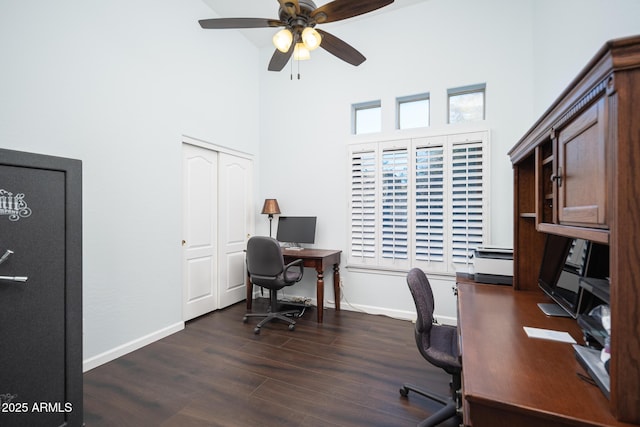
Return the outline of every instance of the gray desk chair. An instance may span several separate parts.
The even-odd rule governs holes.
[[[402,397],[407,397],[410,391],[414,392],[444,405],[445,406],[420,423],[419,427],[435,426],[450,418],[458,417],[458,398],[461,385],[461,373],[462,369],[459,354],[457,328],[453,326],[433,324],[434,300],[432,290],[427,277],[421,269],[414,268],[407,274],[407,282],[414,300],[417,312],[417,320],[415,326],[415,339],[420,353],[428,362],[444,370],[453,377],[450,385],[451,397],[446,397],[423,390],[411,384],[404,384],[400,391]]]
[[[254,329],[255,334],[259,334],[262,326],[273,320],[278,319],[289,323],[289,330],[294,330],[296,322],[288,316],[300,314],[300,310],[294,310],[278,311],[277,291],[285,287],[290,286],[300,281],[303,276],[303,260],[299,259],[285,265],[281,249],[278,242],[271,237],[255,236],[250,238],[247,244],[246,259],[249,278],[253,284],[269,289],[270,297],[270,310],[266,313],[246,313],[242,321],[246,323],[249,317],[265,317]]]

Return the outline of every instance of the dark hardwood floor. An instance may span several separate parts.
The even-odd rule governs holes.
[[[413,336],[413,324],[407,321],[349,311],[325,310],[323,324],[317,325],[315,309],[308,310],[298,321],[295,331],[289,331],[284,323],[276,322],[266,325],[259,336],[252,333],[257,319],[241,322],[246,307],[243,302],[188,322],[184,330],[90,371],[84,374],[84,405],[86,426],[324,426],[413,426],[439,407],[421,396],[410,394],[408,399],[399,396],[399,388],[405,381],[417,384],[443,395],[448,393],[449,376],[426,362],[418,353]],[[256,301],[253,310],[258,312],[265,302]]]

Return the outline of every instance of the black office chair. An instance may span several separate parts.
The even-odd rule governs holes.
[[[459,391],[461,387],[461,373],[462,369],[459,354],[457,328],[453,326],[433,324],[434,300],[431,286],[424,272],[420,269],[414,268],[407,274],[407,282],[414,300],[417,312],[417,320],[415,326],[415,337],[418,348],[421,354],[427,361],[449,373],[453,377],[450,385],[451,397],[446,397],[423,390],[411,384],[404,384],[399,393],[405,398],[412,391],[444,405],[445,406],[420,423],[419,427],[435,426],[450,418],[459,417],[458,411],[459,405]]]
[[[255,334],[259,334],[262,326],[273,320],[278,319],[289,323],[289,330],[294,330],[296,321],[287,316],[295,316],[300,314],[300,310],[294,310],[278,311],[277,291],[285,287],[290,286],[300,281],[303,276],[303,260],[299,259],[285,265],[281,249],[278,241],[270,237],[260,236],[255,236],[250,238],[247,244],[246,259],[249,278],[253,284],[269,289],[270,297],[270,310],[266,313],[246,313],[242,321],[246,323],[249,317],[265,317],[254,329]]]

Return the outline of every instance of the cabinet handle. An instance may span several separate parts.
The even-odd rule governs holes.
[[[562,184],[562,169],[560,168],[558,168],[558,174],[552,174],[550,178],[550,179],[552,182],[556,181],[559,188]]]
[[[14,252],[11,250],[7,249],[5,253],[0,258],[0,264],[4,263]]]
[[[27,281],[29,277],[23,276],[0,276],[0,281],[22,282],[22,283]],[[0,264],[4,263],[14,252],[11,250],[7,249],[5,253],[0,258]]]
[[[19,282],[23,283],[27,281],[28,279],[28,277],[24,276],[0,276],[0,281],[4,281]]]

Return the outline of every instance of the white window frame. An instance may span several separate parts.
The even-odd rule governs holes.
[[[487,243],[489,236],[489,131],[484,129],[476,132],[437,134],[398,140],[383,140],[349,144],[348,204],[347,267],[391,271],[405,271],[416,266],[430,273],[451,274],[468,267],[473,249]],[[431,148],[443,146],[443,190],[444,202],[442,208],[443,222],[443,237],[442,260],[424,255],[425,251],[433,251],[437,253],[438,249],[421,249],[423,255],[417,256],[418,241],[416,228],[426,222],[418,222],[416,155],[417,148]],[[470,168],[465,169],[471,162],[464,155],[474,152],[469,148],[481,151],[481,173],[470,180],[471,189],[475,185],[481,187],[481,199],[474,198],[472,193],[461,191],[462,205],[469,203],[475,207],[469,210],[474,219],[466,222],[467,228],[454,228],[455,212],[453,188],[454,149],[463,149],[461,159],[457,160],[465,178],[469,176]],[[402,214],[398,223],[400,227],[384,227],[383,214],[384,209],[383,196],[387,196],[386,203],[397,203],[403,207],[402,189],[403,175],[408,186],[406,223],[407,239],[407,255],[403,257],[402,241],[404,237]],[[459,229],[464,234],[472,236],[475,241],[454,251],[454,231]],[[385,241],[385,235],[399,235],[400,246],[383,248]],[[407,174],[402,173],[402,150],[406,151]],[[387,186],[389,191],[384,191],[384,174],[387,170]],[[421,210],[423,215],[430,214],[424,208],[427,203],[423,201]],[[398,167],[391,167],[390,159],[395,159]],[[391,186],[391,175],[399,185]],[[393,152],[398,155],[386,156],[386,161],[384,154]],[[420,185],[424,187],[423,173]]]

